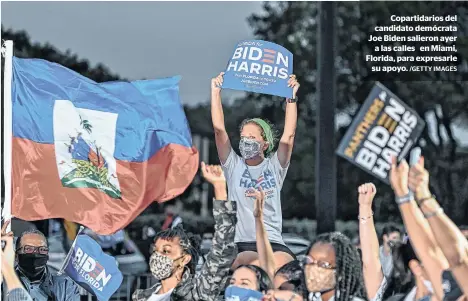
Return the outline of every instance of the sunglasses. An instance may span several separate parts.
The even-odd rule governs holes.
[[[46,247],[42,247],[44,246],[39,247],[26,245],[22,247],[21,246],[18,250],[17,248],[17,252],[21,251],[21,253],[26,254],[33,254],[37,253],[39,254],[46,255],[49,253],[49,249]]]
[[[328,262],[319,260],[316,260],[309,256],[305,256],[302,260],[303,267],[304,266],[311,265],[315,265],[322,268],[332,270],[336,269],[337,268]]]

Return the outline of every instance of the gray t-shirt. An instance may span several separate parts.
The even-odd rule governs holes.
[[[247,166],[243,158],[237,155],[232,148],[229,155],[223,166],[224,173],[228,184],[228,196],[229,200],[237,202],[237,216],[238,220],[236,228],[235,242],[256,242],[255,220],[253,215],[254,203],[254,199],[245,196],[248,189],[254,187],[261,187],[265,194],[264,221],[265,226],[270,242],[284,244],[281,234],[282,232],[282,214],[280,194],[289,165],[285,168],[282,167],[275,152],[270,158],[266,158],[262,163],[256,166]]]
[[[392,254],[386,255],[383,246],[381,246],[379,250],[379,256],[382,267],[383,274],[387,277],[390,277],[393,269],[393,261]]]

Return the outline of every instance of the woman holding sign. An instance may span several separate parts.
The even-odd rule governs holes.
[[[264,218],[267,233],[273,249],[275,257],[276,269],[293,260],[295,255],[284,243],[282,237],[282,213],[280,195],[284,179],[288,169],[293,148],[297,119],[297,113],[296,94],[300,86],[295,75],[291,75],[288,82],[288,86],[293,88],[293,99],[287,99],[284,131],[279,142],[278,150],[273,152],[276,140],[271,126],[268,122],[258,118],[244,120],[240,127],[241,140],[239,146],[242,157],[238,156],[232,148],[224,123],[224,115],[221,100],[221,90],[224,72],[212,79],[211,88],[211,111],[217,149],[219,157],[227,179],[229,198],[238,202],[237,211],[238,221],[236,227],[235,241],[238,247],[238,256],[232,268],[245,264],[258,264],[258,256],[256,247],[255,224],[253,215],[254,203],[253,199],[247,196],[255,188],[262,188],[266,197],[265,201]]]

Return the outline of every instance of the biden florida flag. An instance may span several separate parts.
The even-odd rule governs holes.
[[[98,243],[88,236],[82,234],[77,236],[72,249],[70,250],[71,254],[70,258],[66,264],[65,269],[65,273],[79,285],[97,297],[101,301],[107,301],[115,293],[122,283],[123,277],[117,266],[117,262],[115,258],[104,253]]]
[[[179,98],[179,77],[154,80],[97,83],[61,65],[38,59],[21,59],[13,57],[12,108],[13,112],[12,171],[12,215],[25,220],[35,220],[51,218],[62,218],[84,225],[99,234],[111,234],[126,226],[153,201],[164,202],[181,194],[192,181],[198,168],[198,152],[192,145],[192,140],[187,120]]]

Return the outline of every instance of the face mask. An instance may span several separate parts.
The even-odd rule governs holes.
[[[21,271],[26,277],[31,278],[35,278],[42,274],[45,270],[48,259],[48,255],[40,254],[18,254],[18,265]]]
[[[328,291],[334,289],[336,285],[336,277],[335,270],[327,269],[321,267],[315,266],[308,266],[305,271],[306,272],[307,286],[308,291],[314,293],[320,293]]]
[[[183,257],[183,256],[178,258],[178,259],[174,260],[166,256],[162,255],[157,252],[155,252],[151,255],[150,260],[150,269],[154,277],[158,280],[163,280],[168,278],[173,274],[174,266],[174,261],[178,260],[179,259]]]
[[[238,287],[234,286],[230,286],[226,288],[225,293],[225,301],[261,301],[264,296],[261,292],[253,290]]]
[[[261,144],[257,141],[253,139],[245,138],[241,138],[239,145],[240,152],[243,158],[247,160],[250,159],[254,158],[260,154],[261,152]]]

